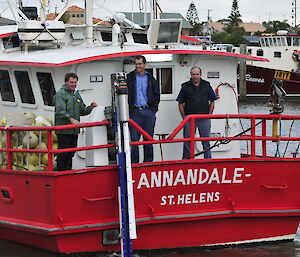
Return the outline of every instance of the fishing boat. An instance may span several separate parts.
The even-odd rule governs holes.
[[[273,82],[270,106],[272,114],[239,114],[236,81],[236,70],[240,60],[263,62],[265,58],[219,51],[199,50],[198,46],[180,44],[181,20],[155,20],[147,31],[141,27],[121,28],[123,37],[112,35],[111,27],[98,27],[89,22],[84,26],[66,26],[56,21],[52,23],[31,21],[1,35],[0,73],[1,115],[29,112],[53,120],[54,110],[52,96],[62,86],[65,73],[74,72],[79,76],[79,87],[83,100],[87,103],[94,101],[99,105],[82,122],[77,148],[59,149],[54,148],[55,131],[74,128],[74,125],[56,126],[25,126],[12,123],[1,126],[0,213],[0,237],[60,253],[108,251],[121,251],[123,256],[132,256],[132,251],[139,249],[153,249],[232,244],[294,239],[298,225],[300,212],[299,201],[300,162],[297,153],[299,147],[295,147],[293,156],[275,156],[270,151],[282,141],[299,143],[300,138],[281,134],[281,122],[298,120],[300,116],[282,115],[282,100],[284,93],[280,89],[280,84]],[[126,72],[134,69],[133,60],[136,55],[145,55],[148,61],[147,68],[159,81],[161,96],[154,137],[150,136],[128,117],[126,95]],[[202,67],[202,77],[208,80],[219,96],[213,115],[190,115],[182,120],[177,109],[176,97],[180,90],[182,83],[189,79],[189,71],[194,66]],[[144,145],[153,143],[155,156],[154,162],[130,164],[130,145]],[[182,128],[189,122],[193,131],[196,119],[212,119],[211,137],[205,138],[191,132],[191,138],[182,138]],[[57,172],[53,161],[55,154],[67,151],[76,151],[72,170]],[[20,136],[35,132],[47,144],[46,148],[30,148],[29,143],[20,143]],[[129,125],[140,131],[147,140],[136,142],[129,142]],[[200,143],[205,140],[211,140],[212,159],[204,159]],[[191,141],[191,158],[182,160],[182,144],[186,141]],[[38,169],[30,167],[28,153],[38,155]],[[241,151],[240,142],[246,142],[248,151]],[[48,164],[42,164],[40,155],[46,155]],[[240,120],[248,120],[247,127],[241,127]]]
[[[255,63],[251,61],[247,61],[246,74],[247,96],[263,96],[265,97],[269,95],[269,87],[274,78],[283,80],[282,81],[288,97],[298,97],[300,94],[300,78],[299,74],[300,68],[300,60],[299,55],[300,47],[299,43],[300,38],[298,33],[288,33],[288,31],[278,31],[277,34],[264,35],[259,38],[259,46],[247,46],[247,54],[253,56],[267,58],[270,62],[259,63]],[[234,52],[239,52],[240,48],[234,48]],[[239,80],[239,74],[238,76],[238,82]]]

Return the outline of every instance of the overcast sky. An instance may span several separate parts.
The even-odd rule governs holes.
[[[272,20],[282,20],[287,19],[290,24],[292,21],[292,2],[295,0],[238,0],[238,6],[244,22],[260,22]],[[206,0],[193,0],[194,3],[198,12],[200,21],[206,21],[209,9],[211,20],[216,21],[223,18],[227,18],[230,14],[233,0],[216,0],[212,1]],[[108,11],[103,10],[102,6],[111,10],[118,12],[128,12],[132,11],[132,5],[134,11],[139,11],[138,4],[139,1],[144,2],[144,0],[94,0],[94,17],[101,18],[111,15]],[[158,0],[159,3],[163,12],[180,12],[185,18],[190,4],[192,0]],[[52,13],[59,2],[59,6],[63,6],[62,2],[73,1],[73,3],[84,8],[83,1],[79,0],[49,0]],[[39,0],[23,0],[23,5],[26,6],[30,5],[36,6]],[[7,5],[6,0],[0,0],[0,4],[2,3],[2,9]],[[300,11],[298,15],[300,19]]]
[[[259,22],[273,20],[282,20],[287,19],[290,23],[292,20],[292,4],[293,0],[238,0],[238,6],[244,22]],[[212,1],[204,0],[193,0],[194,3],[198,12],[200,21],[206,21],[207,19],[208,10],[210,10],[210,15],[213,21],[216,21],[223,18],[227,18],[230,14],[233,0],[216,0]],[[134,5],[134,11],[138,11],[138,0],[94,0],[98,6],[104,5],[109,8],[120,12],[123,11],[132,11],[132,5]],[[185,17],[190,4],[192,0],[158,0],[161,7],[164,12],[180,12]],[[101,15],[101,11],[97,9],[93,13]],[[299,14],[298,13],[300,19],[300,12]]]

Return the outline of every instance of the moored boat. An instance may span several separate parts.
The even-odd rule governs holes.
[[[66,27],[64,40],[60,38],[58,49],[53,47],[54,42],[24,42],[23,53],[17,44],[11,44],[7,52],[5,46],[18,34],[4,35],[1,40],[4,51],[0,56],[1,92],[1,115],[11,112],[31,112],[53,119],[53,106],[52,97],[62,84],[65,73],[74,71],[79,77],[79,89],[85,102],[96,101],[99,105],[83,122],[78,147],[74,149],[55,150],[53,131],[73,128],[75,125],[55,126],[0,126],[4,139],[0,150],[2,163],[0,171],[0,237],[57,252],[119,251],[125,240],[132,240],[132,249],[149,249],[213,245],[278,240],[292,240],[295,236],[299,221],[299,159],[296,153],[292,156],[275,156],[268,151],[280,141],[299,141],[300,137],[282,136],[278,131],[280,122],[298,120],[300,116],[281,115],[279,111],[282,103],[275,90],[272,99],[274,114],[248,115],[238,114],[236,72],[239,60],[266,61],[266,59],[233,53],[199,50],[198,46],[183,46],[179,44],[180,21],[170,21],[178,27],[177,36],[160,30],[167,27],[156,20],[157,29],[149,28],[150,45],[145,41],[147,32],[142,29],[123,29],[125,38],[113,45],[111,28],[95,27],[87,32],[77,27]],[[131,120],[117,118],[108,111],[113,110],[119,118],[118,108],[121,102],[114,103],[118,96],[114,94],[118,85],[124,86],[125,72],[132,71],[134,56],[144,54],[148,61],[148,71],[154,74],[160,83],[161,100],[153,139]],[[182,83],[188,79],[190,70],[194,65],[202,68],[203,78],[209,80],[219,96],[213,115],[189,115],[182,121],[177,109],[176,98]],[[124,147],[129,135],[123,134],[123,140],[112,131],[124,131],[129,124],[139,131],[149,140],[131,143],[131,145],[154,144],[155,157],[154,162],[131,164],[125,161],[131,149]],[[185,124],[190,122],[192,131],[195,119],[212,119],[211,138],[204,138],[197,135],[190,138],[183,138],[181,133]],[[34,149],[24,146],[19,149],[18,136],[28,131],[42,131],[48,146],[44,149]],[[76,151],[72,170],[57,172],[52,161],[56,154],[65,151]],[[27,159],[17,154],[46,154],[48,163],[43,165],[38,159],[38,170],[31,169]],[[125,188],[128,208],[129,222],[126,231],[123,226],[123,199],[119,189]],[[204,140],[211,140],[213,159],[204,159],[200,144]],[[191,141],[191,159],[181,160],[182,144],[186,141]],[[247,141],[250,151],[245,153],[240,150],[240,141]],[[241,129],[240,119],[249,120],[249,128]],[[86,43],[84,38],[92,32],[93,39]],[[159,41],[160,32],[164,35],[164,43]],[[272,122],[274,134],[270,134]],[[22,165],[17,164],[22,158]]]

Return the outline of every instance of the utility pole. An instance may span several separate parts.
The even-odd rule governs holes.
[[[297,7],[297,1],[295,0],[293,0],[292,5],[292,13],[293,27],[296,27],[297,25],[297,9],[296,11]]]
[[[212,21],[210,15],[210,11],[211,11],[213,10],[209,9],[206,11],[208,12],[207,19],[207,23],[211,22]]]

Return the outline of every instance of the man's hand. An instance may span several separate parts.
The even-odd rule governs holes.
[[[89,105],[93,108],[97,107],[97,103],[93,102]]]
[[[71,117],[70,116],[69,120],[71,123],[79,127],[80,126],[80,122],[77,120]]]

